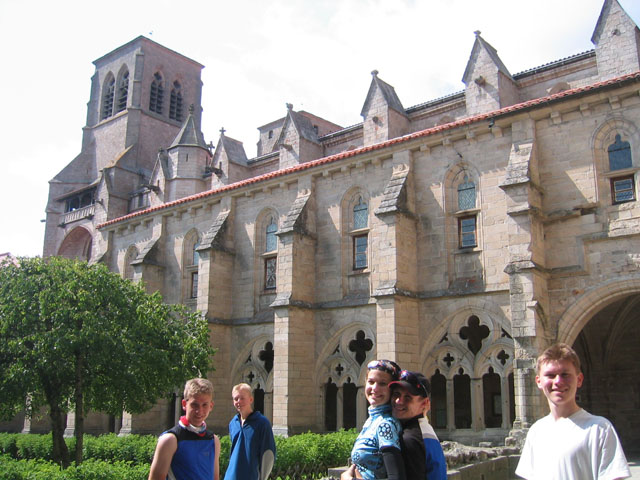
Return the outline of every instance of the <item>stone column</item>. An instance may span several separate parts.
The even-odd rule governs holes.
[[[447,411],[447,431],[453,431],[456,429],[455,422],[455,395],[454,388],[453,379],[447,377],[446,384],[446,389]]]
[[[315,208],[312,178],[300,178],[298,194],[278,232],[278,251],[276,285],[276,300],[270,305],[274,310],[274,388],[273,401],[274,405],[273,424],[274,432],[285,436],[310,430],[317,424],[317,389],[313,382],[315,359],[315,315],[313,309],[315,294],[315,254],[316,250],[315,227]]]
[[[229,280],[232,276],[235,255],[233,245],[234,234],[232,225],[234,206],[233,199],[225,198],[220,206],[220,210],[208,230],[203,236],[197,251],[199,255],[197,309],[203,313],[209,321],[210,343],[217,349],[214,361],[218,372],[230,372],[232,367],[231,348],[232,284]],[[214,415],[211,422],[214,427],[225,428],[228,422],[227,411],[234,413],[231,408],[222,408],[223,405],[229,405],[231,396],[232,380],[229,375],[218,375],[214,373],[209,377],[214,387],[214,400],[222,407],[216,410],[222,415]]]
[[[542,198],[539,186],[535,138],[535,121],[528,119],[512,124],[513,142],[505,179],[500,186],[504,191],[507,201],[509,262],[504,271],[510,276],[510,297],[512,330],[515,346],[514,371],[516,418],[508,442],[521,443],[529,426],[543,414],[538,390],[535,384],[535,360],[539,351],[555,336],[555,330],[546,317],[549,310],[544,248],[544,231],[541,212]]]
[[[398,362],[402,368],[416,370],[420,369],[419,320],[419,303],[417,297],[417,228],[415,216],[411,152],[407,150],[394,153],[392,175],[384,190],[381,204],[375,211],[375,218],[371,230],[371,263],[373,296],[376,300],[377,340],[377,358],[384,358]]]
[[[511,408],[511,399],[509,393],[509,385],[508,376],[501,376],[501,394],[502,416],[502,428],[505,429],[511,428],[512,426],[509,421],[510,412]]]
[[[475,431],[482,431],[485,427],[484,403],[483,394],[483,385],[482,378],[470,378],[471,402],[471,428]]]

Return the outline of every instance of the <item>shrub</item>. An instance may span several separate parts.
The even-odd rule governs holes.
[[[48,461],[33,459],[27,459],[17,460],[2,454],[0,458],[0,480],[146,480],[149,473],[149,465],[133,465],[127,462],[116,462],[112,463],[96,460],[88,460],[79,466],[71,466],[65,470],[61,470],[60,466]]]
[[[127,480],[146,479],[157,441],[157,437],[150,435],[130,435],[122,437],[112,434],[97,436],[86,435],[84,439],[84,463],[79,466],[71,466],[62,473],[57,465],[50,462],[52,455],[52,440],[50,435],[0,433],[0,480],[57,480],[61,479],[80,480],[105,480],[118,479]],[[289,478],[319,478],[325,475],[328,468],[347,464],[351,449],[357,435],[355,429],[326,434],[306,433],[289,437],[276,437],[277,456],[271,478],[285,480]],[[222,478],[228,466],[231,444],[229,436],[221,436],[220,471]],[[68,438],[66,441],[71,453],[75,447],[75,438]]]
[[[83,456],[86,459],[97,459],[107,461],[115,461],[130,462],[134,464],[150,464],[151,462],[157,441],[157,437],[150,435],[130,435],[119,437],[115,434],[107,434],[96,437],[92,436],[85,436]]]
[[[15,458],[17,454],[17,448],[16,444],[18,436],[18,434],[4,433],[0,433],[0,454],[5,454]]]

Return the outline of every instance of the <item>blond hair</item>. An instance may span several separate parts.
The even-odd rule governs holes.
[[[246,390],[249,394],[249,395],[253,397],[253,392],[251,386],[246,383],[239,383],[232,388],[232,394],[241,390]]]
[[[196,395],[208,395],[213,398],[214,389],[212,383],[208,379],[204,378],[193,378],[186,382],[183,395],[185,400],[189,399]]]
[[[581,362],[576,352],[572,347],[565,343],[557,343],[548,348],[537,358],[536,367],[537,374],[539,374],[543,364],[555,361],[568,361],[574,365],[577,374],[581,374]]]

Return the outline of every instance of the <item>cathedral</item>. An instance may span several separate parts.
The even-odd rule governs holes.
[[[640,30],[616,0],[605,0],[598,18],[594,14],[593,49],[512,75],[494,47],[477,32],[465,67],[461,59],[462,91],[413,106],[404,106],[399,93],[373,70],[368,91],[362,91],[361,123],[345,127],[288,104],[280,117],[259,128],[257,157],[248,159],[242,142],[221,131],[216,142],[208,141],[201,129],[202,64],[141,36],[93,61],[95,66],[80,153],[50,181],[43,253],[100,262],[151,292],[159,291],[167,303],[182,303],[203,313],[209,322],[215,369],[208,374],[216,389],[216,410],[211,427],[223,434],[234,411],[229,397],[233,384],[246,381],[254,388],[256,406],[270,419],[277,435],[359,428],[367,417],[364,383],[367,362],[378,357],[394,360],[406,369],[423,371],[433,384],[431,422],[440,438],[469,444],[519,442],[529,426],[546,413],[546,402],[535,384],[535,359],[544,348],[559,340],[573,345],[580,354],[586,379],[578,397],[581,407],[612,420],[627,451],[640,450],[640,251],[640,209],[637,180],[640,169]],[[92,413],[85,422],[87,432],[158,433],[177,420],[180,391],[145,414],[112,418]],[[36,432],[48,429],[46,420],[17,419],[4,428]],[[69,433],[75,420],[68,416]]]

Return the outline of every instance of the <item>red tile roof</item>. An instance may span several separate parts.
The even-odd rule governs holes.
[[[513,105],[497,110],[469,117],[409,134],[376,144],[332,155],[284,169],[257,176],[215,189],[206,191],[110,220],[96,226],[99,229],[137,217],[212,196],[229,191],[236,190],[245,186],[284,176],[369,152],[383,149],[390,146],[406,142],[463,126],[514,113],[520,112],[546,104],[554,103],[565,98],[591,93],[597,90],[632,82],[640,80],[640,71],[611,79],[572,89]]]

